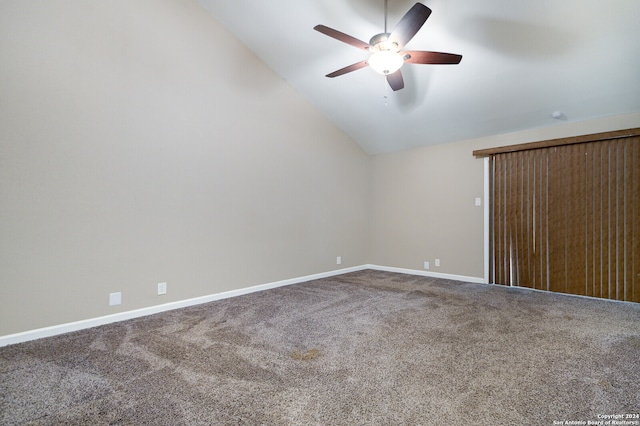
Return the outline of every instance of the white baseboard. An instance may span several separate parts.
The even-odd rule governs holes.
[[[0,336],[0,347],[57,335],[140,317],[224,299],[260,291],[309,281],[367,269],[366,265],[352,267],[274,282],[254,286],[180,301],[173,302],[105,316],[68,323],[2,336]]]
[[[383,266],[368,264],[370,265],[365,265],[365,269],[369,269],[414,275],[445,279],[475,283],[485,284],[486,283],[484,278],[467,276],[450,274],[443,273],[439,273],[428,271],[417,270]]]
[[[473,283],[486,284],[485,278],[467,276],[401,268],[368,264],[358,266],[268,283],[254,286],[165,304],[79,321],[42,328],[14,334],[0,336],[0,347],[57,335],[136,318],[196,305],[275,288],[348,273],[370,269],[389,272],[446,279]],[[560,293],[552,293],[565,296],[585,298],[602,301],[607,301],[625,303],[634,303],[621,301]],[[547,291],[522,287],[509,287],[547,293]]]
[[[268,283],[245,288],[179,301],[139,309],[130,311],[63,324],[8,335],[0,336],[0,347],[76,331],[163,312],[201,304],[265,290],[309,281],[368,269],[439,278],[476,283],[485,283],[483,278],[463,276],[408,269],[367,264],[358,266]]]

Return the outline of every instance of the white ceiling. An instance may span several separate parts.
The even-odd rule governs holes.
[[[407,45],[407,49],[448,52],[464,55],[460,65],[403,65],[405,89],[393,93],[383,78],[368,67],[333,79],[323,77],[328,73],[367,58],[366,52],[312,30],[315,25],[322,24],[367,42],[374,35],[383,31],[384,0],[198,0],[200,4],[278,74],[369,153],[382,153],[594,118],[640,111],[640,0],[423,0],[433,13],[419,32]],[[412,0],[388,0],[388,26],[389,32],[416,1]],[[551,117],[554,110],[564,113],[558,120]]]

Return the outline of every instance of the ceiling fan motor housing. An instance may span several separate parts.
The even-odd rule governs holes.
[[[399,52],[400,48],[397,43],[389,40],[390,33],[381,33],[372,37],[369,43],[372,47],[369,49],[371,52],[380,51],[388,51]]]

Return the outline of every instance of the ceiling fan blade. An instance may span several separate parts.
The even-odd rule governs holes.
[[[386,76],[388,82],[393,91],[396,91],[404,88],[404,84],[403,77],[401,71],[402,70],[397,70],[397,71],[393,73]]]
[[[365,67],[368,66],[368,60],[363,60],[365,61],[358,62],[338,70],[326,75],[326,77],[333,78]]]
[[[407,59],[405,59],[405,63],[424,64],[456,64],[460,63],[462,56],[457,54],[436,52],[422,51],[404,51],[401,53],[411,56]]]
[[[431,13],[431,9],[420,3],[416,3],[403,17],[396,26],[389,36],[389,40],[396,43],[401,48],[411,40],[424,24]]]
[[[372,47],[367,43],[351,36],[331,28],[327,27],[323,25],[315,25],[314,29],[328,36],[355,47],[363,50],[367,50]]]

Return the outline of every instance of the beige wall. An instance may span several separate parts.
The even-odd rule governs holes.
[[[430,271],[477,277],[483,277],[483,207],[475,207],[474,202],[476,197],[483,197],[483,161],[473,158],[467,143],[452,143],[396,153],[373,156],[372,162],[372,199],[371,220],[372,264],[422,270],[424,261],[430,261]],[[435,258],[440,259],[441,267],[435,267]]]
[[[483,207],[474,207],[474,197],[483,197],[483,162],[470,154],[475,149],[640,126],[640,113],[369,157],[193,2],[169,0],[56,1],[4,0],[0,8],[0,336],[270,282],[369,263],[420,270],[425,260],[431,261],[431,271],[475,277],[483,277]],[[108,307],[108,293],[123,291],[123,305]],[[156,283],[167,281],[168,295],[156,296]],[[443,262],[438,269],[432,262],[437,256]],[[335,265],[336,256],[342,256],[343,265]]]
[[[367,263],[368,259],[368,156],[355,144],[193,2],[166,0],[57,1],[5,0],[0,3],[0,309],[0,336],[48,326]],[[123,305],[108,307],[108,293],[123,292]],[[157,282],[168,282],[168,295],[156,296]],[[342,256],[343,264],[336,266],[336,256]]]
[[[475,198],[480,196],[484,207],[484,161],[472,157],[473,150],[630,128],[640,127],[640,114],[631,114],[560,125],[422,148],[397,153],[372,156],[371,181],[371,263],[391,267],[423,270],[424,261],[430,261],[430,272],[434,272],[480,278],[484,278],[484,245],[483,228],[484,208],[475,206]],[[436,268],[433,261],[440,258],[441,266]]]

